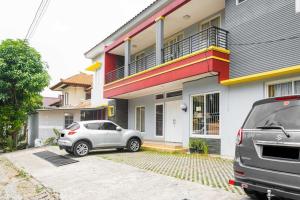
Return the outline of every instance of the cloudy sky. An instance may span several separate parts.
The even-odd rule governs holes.
[[[52,78],[50,86],[59,81],[60,78],[64,78],[84,70],[91,62],[82,55],[88,50],[126,22],[133,17],[143,9],[153,2],[153,0],[51,0],[47,10],[38,26],[36,31],[30,41],[31,46],[35,48],[42,54],[43,60],[49,64],[49,72]],[[0,41],[9,38],[14,39],[19,38],[23,39],[25,36],[41,0],[0,0]],[[44,96],[55,96],[58,94],[46,89],[43,93]]]

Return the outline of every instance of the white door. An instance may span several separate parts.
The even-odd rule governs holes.
[[[165,122],[166,120],[165,129],[165,141],[170,142],[182,142],[183,127],[182,126],[182,112],[180,108],[181,101],[180,100],[178,101],[174,101],[166,102],[165,105],[166,105],[165,112]]]

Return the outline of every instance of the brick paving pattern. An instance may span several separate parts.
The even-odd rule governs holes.
[[[238,187],[234,187],[229,185],[228,180],[233,177],[233,164],[231,160],[223,159],[217,157],[194,154],[176,154],[146,151],[135,153],[126,153],[128,152],[120,153],[103,154],[99,157],[117,162],[127,164],[131,166],[161,174],[185,180],[195,182],[212,187],[219,188],[239,194],[244,194],[242,190]]]

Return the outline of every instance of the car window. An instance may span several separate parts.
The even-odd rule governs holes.
[[[66,130],[75,130],[80,128],[80,125],[77,123],[75,122],[73,123],[66,128]]]
[[[117,126],[115,124],[108,122],[106,122],[102,124],[102,130],[116,130]]]
[[[249,129],[255,129],[256,127],[265,126],[282,126],[286,129],[300,129],[300,101],[298,100],[290,100],[288,101],[279,101],[268,103],[258,105],[253,108],[246,121],[244,125],[244,128]]]
[[[84,125],[87,129],[94,130],[100,130],[101,129],[100,126],[101,128],[101,123],[89,123]]]

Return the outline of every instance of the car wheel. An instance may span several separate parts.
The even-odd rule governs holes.
[[[254,200],[267,200],[266,194],[252,190],[244,188],[244,192],[248,195],[247,196]]]
[[[88,143],[84,141],[80,141],[76,143],[74,147],[73,152],[75,156],[81,157],[85,156],[89,153],[90,147]]]
[[[127,149],[131,152],[136,152],[140,150],[141,143],[139,139],[135,138],[133,138],[129,140],[127,145]]]
[[[72,154],[73,156],[73,151],[72,151],[69,149],[65,149],[65,150],[68,154]]]

